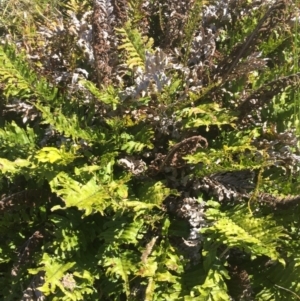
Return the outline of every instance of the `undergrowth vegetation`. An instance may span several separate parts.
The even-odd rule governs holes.
[[[0,137],[0,300],[127,300],[210,301],[233,300],[300,300],[300,203],[299,102],[298,42],[299,3],[291,0],[248,1],[216,0],[207,1],[135,0],[7,1],[0,1],[0,96],[1,100]]]

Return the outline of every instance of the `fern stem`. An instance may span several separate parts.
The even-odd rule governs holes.
[[[278,285],[276,284],[273,285],[278,288],[286,291],[290,293],[296,297],[297,297],[298,300],[300,300],[300,296],[298,295],[294,292],[289,289],[286,288]]]

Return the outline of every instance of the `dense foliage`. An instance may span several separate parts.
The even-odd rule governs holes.
[[[298,138],[299,104],[298,40],[299,5],[293,0],[214,0],[210,1],[132,0],[0,1],[0,97],[1,101],[0,144],[0,300],[194,300],[300,300],[300,191],[300,159]]]

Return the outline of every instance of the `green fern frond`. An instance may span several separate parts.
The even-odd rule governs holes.
[[[139,215],[144,213],[144,211],[149,211],[155,208],[155,207],[158,208],[160,207],[156,204],[154,203],[147,203],[136,200],[126,200],[122,202],[122,208],[123,206],[124,210],[133,211],[137,213],[135,217],[137,218]]]
[[[200,105],[196,107],[186,108],[181,111],[179,115],[184,121],[184,128],[197,128],[201,126],[205,126],[207,131],[209,131],[210,126],[217,125],[220,130],[222,125],[229,125],[235,129],[235,121],[237,118],[235,113],[223,108],[219,108],[218,104],[214,103],[215,104],[208,104]]]
[[[43,258],[41,262],[44,266],[44,267],[36,269],[32,269],[28,271],[32,274],[35,274],[40,271],[45,271],[45,282],[43,286],[38,289],[46,294],[44,295],[48,295],[51,293],[55,293],[58,286],[62,291],[66,293],[66,291],[63,286],[61,282],[61,280],[66,272],[70,270],[76,263],[75,262],[71,262],[65,263],[57,261],[52,257],[46,253],[44,253]]]
[[[228,272],[220,262],[219,264],[215,263],[209,271],[203,284],[194,287],[191,294],[193,296],[185,296],[184,301],[191,301],[195,300],[200,301],[206,300],[217,301],[230,301],[231,299],[227,291],[227,286],[225,281],[229,278]]]
[[[191,8],[189,13],[188,18],[183,30],[184,34],[184,39],[182,43],[181,47],[185,47],[185,54],[183,60],[183,64],[186,65],[190,52],[193,39],[197,29],[198,29],[202,19],[202,12],[203,6],[208,2],[204,0],[196,0]]]
[[[58,89],[54,87],[43,78],[41,76],[37,76],[27,63],[25,58],[22,54],[17,54],[15,48],[12,46],[7,44],[0,47],[0,77],[1,81],[5,83],[4,90],[4,94],[7,98],[10,97],[18,97],[24,99],[35,97],[41,100],[49,102],[54,102],[57,98]]]
[[[170,107],[174,106],[176,110],[177,115],[180,116],[181,110],[182,110],[188,107],[191,107],[191,104],[198,103],[207,96],[215,89],[216,89],[221,85],[222,81],[220,79],[213,82],[209,82],[209,84],[207,86],[203,87],[201,87],[200,91],[196,93],[190,91],[188,96],[187,100],[185,100],[180,102],[176,102]]]
[[[94,130],[88,127],[84,128],[80,123],[78,119],[78,116],[74,114],[71,116],[66,117],[63,113],[58,110],[52,113],[50,107],[44,106],[38,103],[34,105],[43,114],[44,124],[50,124],[56,130],[62,134],[66,137],[70,137],[76,141],[83,139],[89,142],[96,141],[101,142],[105,136],[104,133],[100,133],[100,131]]]
[[[133,0],[129,0],[128,2],[130,9],[129,13],[130,19],[133,25],[137,23],[145,17],[141,9],[143,2],[143,0],[139,0],[135,1]]]
[[[142,229],[144,222],[143,220],[132,220],[132,218],[127,218],[122,216],[117,219],[108,222],[104,224],[105,230],[101,233],[100,237],[105,240],[106,244],[116,243],[120,245],[121,243],[130,244],[138,244],[138,239],[139,233]]]
[[[84,270],[75,271],[72,273],[68,273],[68,271],[76,269],[76,262],[65,262],[58,260],[52,256],[46,253],[44,253],[40,264],[44,266],[36,269],[28,269],[29,273],[36,274],[41,271],[45,273],[45,280],[43,285],[37,289],[43,293],[47,296],[53,294],[61,296],[60,300],[70,300],[75,301],[84,300],[84,295],[93,293],[93,290],[91,288],[93,280],[92,275],[88,271]],[[81,279],[78,281],[81,285],[77,285],[77,278]]]
[[[112,197],[107,186],[99,185],[95,177],[92,178],[84,185],[74,180],[65,173],[59,173],[50,183],[53,192],[62,197],[65,203],[65,207],[57,206],[53,207],[52,211],[59,209],[65,209],[74,206],[81,210],[85,210],[85,215],[89,215],[98,210],[102,215],[107,206],[111,206]]]
[[[117,105],[120,101],[117,89],[110,85],[105,87],[105,90],[99,90],[96,85],[92,82],[88,80],[81,80],[80,79],[79,84],[84,86],[87,90],[101,102],[102,102],[108,105],[111,105],[113,109],[117,109],[116,108]]]
[[[125,27],[115,30],[120,34],[122,38],[121,37],[122,44],[117,48],[126,50],[127,64],[129,68],[140,67],[145,69],[145,62],[146,58],[145,55],[147,50],[151,50],[153,42],[152,39],[145,40],[148,38],[143,38],[140,33],[137,29],[133,29],[129,21],[123,26]]]
[[[89,3],[86,2],[88,1],[84,1],[72,0],[66,3],[62,3],[62,5],[70,10],[70,11],[75,13],[76,14],[80,14],[87,9],[86,8],[86,7]]]
[[[160,206],[167,196],[171,194],[171,193],[177,195],[178,193],[175,189],[171,189],[167,187],[163,184],[164,183],[160,181],[155,183],[151,182],[147,182],[139,188],[138,194],[140,202],[141,201],[150,204],[155,204],[159,206]]]
[[[137,152],[141,152],[147,145],[143,143],[139,142],[131,141],[129,141],[122,145],[122,150],[124,150],[129,154],[131,154]]]
[[[11,161],[4,158],[0,158],[0,170],[2,174],[7,176],[8,177],[11,175],[22,173],[22,168],[30,166],[30,161],[23,159],[16,159],[15,161]]]
[[[16,159],[22,157],[27,157],[36,147],[35,142],[36,144],[36,135],[33,129],[29,127],[26,128],[26,130],[20,127],[13,121],[11,123],[7,123],[3,129],[0,129],[0,143],[1,141],[0,152],[1,156],[6,155],[8,159]]]
[[[75,160],[78,156],[75,154],[71,152],[66,151],[64,147],[61,147],[60,149],[52,147],[44,147],[35,154],[34,157],[40,162],[44,163],[48,163],[48,162],[52,164],[54,163],[58,163],[62,165],[67,165]]]
[[[107,267],[106,274],[109,275],[115,275],[120,276],[124,283],[124,288],[127,298],[131,297],[130,296],[130,291],[128,275],[130,271],[131,263],[122,258],[124,256],[125,258],[126,254],[122,254],[122,257],[119,255],[120,256],[116,256],[112,258],[105,258],[103,265],[105,267]]]
[[[283,227],[276,225],[276,222],[269,217],[256,217],[251,214],[245,206],[237,206],[233,210],[229,210],[224,213],[219,212],[219,216],[216,220],[216,210],[208,210],[206,214],[207,218],[215,220],[213,226],[203,230],[203,233],[213,236],[215,241],[217,241],[226,245],[230,248],[235,247],[239,248],[250,254],[253,258],[264,255],[276,261],[277,260],[283,264],[286,264],[277,249],[279,240],[288,238]]]
[[[262,288],[256,296],[257,300],[276,300],[280,301],[299,300],[300,298],[300,261],[299,257],[294,258],[290,257],[286,259],[286,266],[284,266],[275,262],[271,262],[262,267],[262,269],[259,273],[255,273],[251,267],[252,277],[252,281],[254,289],[258,288]],[[273,283],[270,287],[269,283]]]
[[[141,124],[142,125],[141,129],[134,131],[135,133],[132,135],[125,135],[127,136],[125,140],[122,144],[121,149],[125,151],[129,154],[140,152],[146,148],[151,149],[153,148],[153,144],[151,142],[154,136],[154,131]]]
[[[257,158],[253,155],[257,149],[253,146],[249,144],[246,144],[242,146],[230,146],[224,145],[222,149],[217,149],[201,150],[197,152],[193,155],[184,156],[184,159],[190,164],[194,164],[201,163],[200,167],[195,170],[195,174],[202,177],[205,176],[220,172],[246,170],[257,170],[268,165],[273,163],[272,162],[268,163],[265,158]],[[203,169],[201,166],[206,166],[207,168]]]

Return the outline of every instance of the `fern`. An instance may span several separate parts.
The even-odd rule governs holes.
[[[58,289],[62,291],[64,295],[63,300],[84,300],[84,294],[91,294],[92,290],[88,287],[93,283],[91,281],[92,279],[90,274],[86,270],[82,273],[78,272],[74,272],[73,275],[66,273],[71,270],[75,266],[76,262],[71,262],[65,263],[57,261],[52,257],[45,253],[41,262],[41,264],[45,264],[45,268],[32,269],[28,271],[33,274],[35,274],[40,271],[45,271],[45,282],[42,287],[39,288],[39,291],[43,292],[46,296],[51,294],[57,293]],[[73,276],[85,279],[88,281],[85,284],[86,287],[80,290],[79,291],[77,285],[76,287],[76,282]]]
[[[145,68],[145,62],[146,58],[145,56],[146,50],[150,50],[154,41],[151,39],[145,42],[144,40],[148,38],[142,38],[138,30],[136,29],[132,29],[131,25],[128,21],[122,29],[117,29],[117,32],[122,36],[121,40],[122,42],[118,49],[122,49],[126,50],[127,64],[129,68],[138,67]]]
[[[16,159],[22,157],[24,158],[28,156],[28,154],[34,151],[36,147],[36,140],[37,136],[32,128],[28,127],[24,129],[20,127],[13,121],[12,123],[7,123],[4,128],[0,129],[1,153],[2,156],[7,156],[5,157],[11,159]]]
[[[186,47],[186,51],[184,56],[183,59],[183,64],[186,65],[190,53],[191,47],[192,42],[197,29],[198,29],[202,18],[201,18],[203,6],[206,4],[206,1],[200,0],[198,0],[193,3],[192,9],[191,7],[188,17],[188,19],[183,30],[184,34],[184,39],[182,42],[182,47]]]
[[[126,296],[127,296],[128,299],[130,296],[130,290],[129,283],[128,274],[130,267],[130,263],[125,263],[119,256],[115,256],[112,258],[106,258],[106,259],[103,264],[104,267],[108,267],[106,271],[107,275],[111,275],[115,274],[121,277],[124,282]]]
[[[30,165],[30,163],[28,160],[22,159],[17,159],[14,161],[10,161],[4,158],[0,158],[1,170],[1,172],[2,174],[7,176],[17,174],[21,174],[22,172],[22,168]]]
[[[209,270],[205,279],[204,283],[198,286],[193,287],[192,292],[191,290],[190,296],[185,296],[184,300],[188,301],[193,300],[200,300],[198,301],[207,300],[215,301],[219,300],[226,301],[230,300],[230,296],[228,294],[227,290],[226,279],[229,279],[228,271],[224,267],[222,263],[216,260],[215,261],[212,266]]]
[[[251,143],[252,137],[258,135],[257,129],[248,133],[239,132],[233,131],[225,135],[222,141],[225,145],[220,145],[217,141],[209,150],[201,149],[192,155],[188,155],[184,157],[188,163],[193,164],[202,163],[196,170],[196,173],[200,176],[210,175],[217,172],[241,170],[249,169],[253,170],[257,170],[264,166],[272,165],[272,160],[262,154],[265,152],[259,150]],[[203,166],[207,166],[204,170]]]
[[[135,1],[131,0],[129,1],[130,13],[130,19],[132,23],[132,24],[139,23],[144,17],[142,9],[143,1],[141,0]]]
[[[15,48],[8,44],[0,47],[0,63],[2,67],[0,69],[0,76],[1,80],[5,83],[4,94],[7,97],[17,97],[25,99],[36,97],[43,100],[43,101],[52,102],[57,99],[58,93],[58,89],[54,87],[43,78],[36,75],[29,66],[24,59],[24,56],[16,54]]]
[[[44,298],[51,300],[177,300],[299,300],[299,195],[299,159],[298,138],[292,126],[297,113],[294,101],[299,84],[299,73],[291,74],[295,64],[294,25],[297,8],[292,0],[280,0],[267,4],[260,1],[192,1],[96,1],[92,3],[73,0],[66,4],[56,1],[49,5],[27,4],[21,0],[14,3],[0,2],[7,25],[1,20],[1,38],[7,42],[0,47],[0,89],[2,122],[0,126],[0,196],[0,299],[13,300]],[[23,18],[15,20],[14,5],[22,10]]]
[[[99,131],[94,131],[80,122],[75,114],[71,116],[66,116],[58,110],[52,113],[50,107],[46,106],[42,106],[41,104],[37,103],[35,105],[39,111],[43,113],[43,123],[51,125],[56,130],[62,134],[67,138],[71,137],[74,141],[78,142],[78,140],[83,139],[88,142],[97,141],[101,142],[105,135]]]
[[[279,264],[274,263],[270,263],[270,265],[265,268],[257,275],[253,279],[254,287],[259,287],[263,284],[264,288],[259,292],[257,296],[258,300],[282,300],[299,299],[299,258],[298,257],[294,258],[286,258],[287,265],[285,267]],[[272,282],[274,284],[269,287],[268,283]],[[253,271],[251,271],[254,275]]]
[[[98,185],[95,177],[90,179],[85,185],[83,185],[69,177],[67,174],[61,173],[50,183],[52,189],[60,196],[64,199],[65,203],[65,208],[76,206],[80,210],[84,210],[86,215],[88,215],[96,211],[97,211],[103,214],[106,208],[111,205],[109,201],[110,201],[113,195],[109,192],[109,186],[105,185]],[[56,210],[63,208],[61,206],[57,206],[52,208],[52,210]]]
[[[207,131],[209,131],[209,127],[215,125],[221,128],[222,125],[229,125],[235,128],[235,121],[237,118],[233,112],[229,112],[228,110],[220,108],[217,104],[208,104],[206,105],[201,105],[196,107],[183,109],[180,113],[180,117],[188,120],[184,124],[184,128],[196,128],[200,126],[205,126]]]
[[[46,163],[49,162],[50,164],[57,163],[61,164],[62,165],[67,165],[72,162],[74,161],[77,156],[73,153],[67,152],[63,147],[59,149],[52,147],[44,147],[36,153],[34,157],[40,162]]]
[[[78,83],[82,85],[90,92],[100,101],[108,105],[110,105],[115,109],[117,104],[120,102],[118,94],[118,91],[112,86],[107,86],[104,91],[99,91],[95,84],[90,81],[86,80],[82,80]]]
[[[236,247],[244,250],[254,258],[264,255],[269,257],[273,260],[277,260],[283,264],[285,264],[284,260],[277,251],[278,241],[288,237],[284,232],[284,228],[276,225],[276,223],[269,218],[256,217],[250,214],[244,205],[241,207],[236,207],[234,211],[229,211],[217,217],[215,209],[210,212],[210,210],[207,211],[207,219],[217,219],[214,223],[214,225],[204,230],[203,233],[212,235],[216,241],[223,243],[231,248]]]
[[[42,263],[47,264],[46,277],[46,281],[44,285],[40,289],[40,290],[45,292],[47,296],[50,292],[54,293],[57,288],[57,287],[66,292],[60,280],[61,280],[64,274],[72,268],[75,264],[75,262],[70,262],[66,264],[63,264],[59,262],[55,262],[49,255],[45,253],[41,262]],[[40,270],[33,270],[30,272],[35,273],[39,271]],[[49,288],[49,283],[51,283],[51,285]]]
[[[127,141],[122,145],[121,149],[126,151],[128,153],[140,152],[146,148],[151,149],[153,148],[153,144],[149,141],[152,141],[150,140],[153,136],[153,132],[152,130],[148,130],[144,128],[139,131],[138,131],[134,137],[128,137],[126,140],[128,139],[129,141]],[[141,140],[139,141],[133,141],[129,139],[133,138],[136,140]]]

